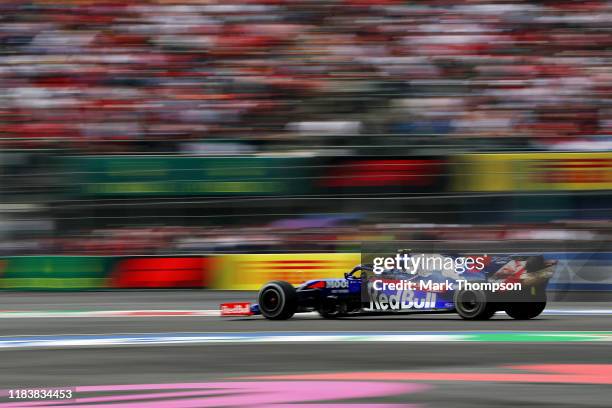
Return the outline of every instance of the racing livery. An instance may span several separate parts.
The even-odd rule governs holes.
[[[343,279],[324,279],[310,280],[296,287],[285,281],[271,281],[264,285],[259,292],[257,304],[243,303],[226,303],[221,305],[221,316],[263,315],[266,319],[279,320],[288,319],[296,313],[317,311],[323,318],[332,318],[368,314],[385,314],[427,312],[457,312],[463,319],[480,320],[491,318],[497,311],[503,310],[514,319],[530,319],[539,315],[546,306],[546,286],[554,271],[557,261],[545,260],[543,256],[495,255],[483,257],[485,261],[482,268],[464,269],[461,274],[451,269],[423,269],[411,274],[399,269],[386,269],[378,273],[373,273],[372,265],[358,265],[345,275]]]

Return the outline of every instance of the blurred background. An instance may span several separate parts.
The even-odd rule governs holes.
[[[154,1],[90,0],[4,1],[0,5],[0,287],[12,289],[89,289],[113,287],[209,287],[253,290],[264,280],[281,277],[295,283],[322,273],[339,273],[357,262],[361,244],[367,241],[403,241],[414,250],[539,251],[557,253],[572,277],[565,282],[579,289],[612,288],[610,245],[612,198],[611,1],[381,0],[160,0]],[[229,271],[250,269],[252,273],[227,280]]]

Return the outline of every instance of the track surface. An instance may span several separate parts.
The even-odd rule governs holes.
[[[575,343],[527,342],[432,343],[428,342],[394,343],[324,343],[299,341],[278,343],[137,345],[64,346],[53,348],[28,348],[0,349],[0,388],[65,387],[104,385],[165,384],[173,395],[154,400],[153,390],[81,389],[76,392],[78,398],[94,399],[112,395],[126,399],[140,393],[134,406],[121,399],[101,406],[136,408],[151,406],[172,408],[207,406],[269,406],[273,404],[338,407],[367,406],[376,403],[391,406],[489,407],[494,406],[608,407],[612,398],[612,342]],[[399,317],[365,317],[324,321],[311,315],[282,322],[271,322],[259,318],[179,317],[89,317],[0,319],[1,336],[137,333],[198,332],[290,332],[305,333],[331,331],[437,331],[452,332],[479,331],[612,331],[612,315],[545,315],[533,321],[514,321],[500,315],[488,322],[466,322],[453,315],[412,315]],[[2,293],[0,310],[7,311],[190,310],[213,309],[222,301],[252,299],[255,294],[240,292],[160,291],[153,292],[29,293]],[[221,395],[179,396],[180,387],[210,393],[210,388],[231,387]],[[556,309],[578,310],[608,307],[609,304],[571,304],[550,305]],[[80,404],[67,406],[91,406],[84,399]],[[379,372],[399,372],[390,376]],[[197,387],[183,383],[200,383]]]

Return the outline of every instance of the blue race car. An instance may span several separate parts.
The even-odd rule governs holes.
[[[291,318],[294,314],[317,311],[323,318],[333,318],[360,315],[426,312],[456,312],[466,320],[486,320],[502,309],[513,319],[531,319],[541,314],[546,305],[546,286],[554,271],[556,260],[546,260],[541,256],[521,256],[504,255],[488,257],[484,268],[459,274],[452,270],[423,270],[411,274],[399,269],[386,269],[374,274],[372,265],[358,265],[345,275],[343,279],[326,279],[310,280],[296,287],[285,281],[270,281],[260,289],[257,304],[243,303],[226,303],[221,305],[221,316],[261,315],[270,320],[282,320]]]

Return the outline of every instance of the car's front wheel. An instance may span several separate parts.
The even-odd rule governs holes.
[[[271,281],[262,287],[259,293],[258,300],[259,307],[262,314],[265,318],[273,320],[283,320],[291,318],[295,314],[297,307],[297,296],[296,289],[290,283],[283,281]]]
[[[496,305],[487,301],[486,293],[480,290],[457,290],[454,295],[454,302],[456,311],[463,319],[470,320],[485,320],[490,318],[496,313]]]

